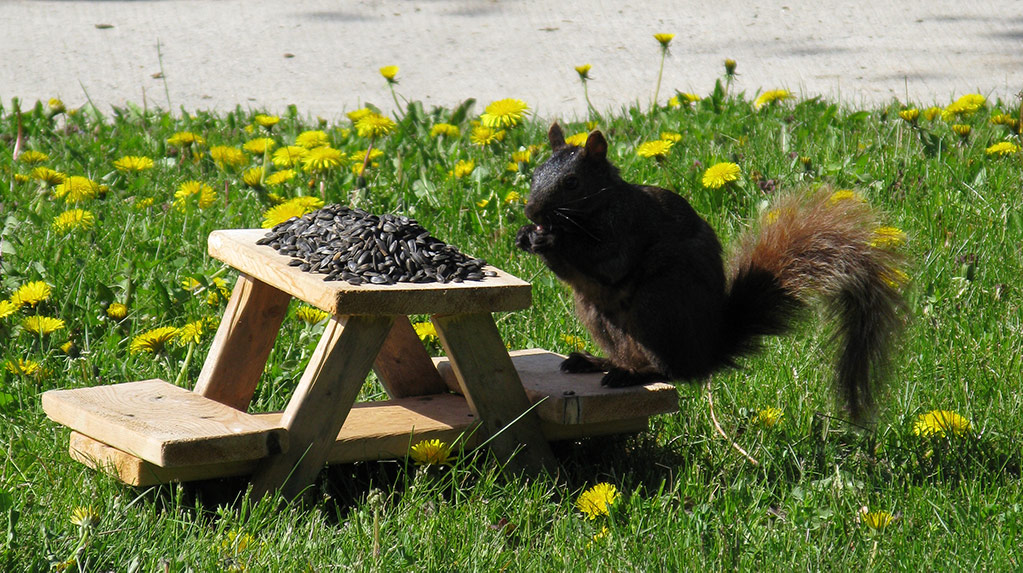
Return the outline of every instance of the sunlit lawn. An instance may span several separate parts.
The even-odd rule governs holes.
[[[501,333],[512,348],[541,347],[561,352],[595,347],[573,315],[570,293],[535,259],[512,248],[533,168],[545,159],[548,118],[535,117],[515,101],[428,110],[391,83],[403,111],[390,117],[365,108],[342,118],[308,118],[297,108],[275,117],[253,111],[172,113],[133,106],[112,110],[12,101],[0,107],[0,217],[3,225],[0,299],[0,566],[6,570],[172,571],[369,569],[450,571],[539,570],[838,569],[1018,569],[1023,502],[1021,485],[1023,330],[1019,277],[1023,275],[1023,155],[1019,151],[1020,102],[969,96],[945,102],[852,109],[779,91],[740,92],[728,76],[704,95],[671,94],[669,104],[596,112],[565,122],[567,135],[602,128],[612,144],[609,154],[627,179],[667,187],[685,196],[728,242],[774,195],[823,184],[856,192],[883,210],[907,238],[912,322],[896,354],[896,369],[874,429],[856,428],[842,420],[831,393],[826,334],[813,321],[736,370],[714,377],[715,412],[734,439],[760,463],[750,465],[713,431],[703,391],[680,384],[680,412],[655,418],[646,434],[557,445],[565,476],[528,482],[506,479],[488,456],[456,458],[452,466],[420,467],[409,461],[344,465],[325,472],[307,504],[245,503],[241,484],[225,484],[217,501],[178,485],[132,490],[71,460],[66,452],[68,431],[44,418],[38,396],[45,390],[159,378],[192,387],[237,274],[205,255],[206,237],[214,229],[260,227],[335,202],[412,216],[437,236],[534,284],[533,307],[498,317]],[[324,313],[294,302],[257,391],[255,410],[282,409],[323,327]],[[718,188],[705,186],[705,171],[719,163],[735,163],[739,177]],[[607,513],[577,500],[584,489],[607,483],[585,499],[610,502]],[[361,399],[384,398],[380,385],[370,383]]]

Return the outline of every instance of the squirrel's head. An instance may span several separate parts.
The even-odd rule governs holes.
[[[548,134],[552,155],[548,160],[536,168],[532,178],[530,194],[525,209],[526,216],[535,223],[546,225],[554,224],[554,216],[559,209],[563,213],[588,211],[603,203],[602,192],[615,185],[619,180],[617,171],[607,160],[607,141],[599,130],[592,131],[582,147],[567,144],[561,127],[555,122],[551,127]]]

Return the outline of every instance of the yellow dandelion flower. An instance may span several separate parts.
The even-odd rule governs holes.
[[[504,132],[496,130],[492,128],[481,125],[477,125],[473,130],[470,136],[470,141],[474,144],[483,147],[491,144],[500,140]]]
[[[675,34],[660,33],[652,35],[660,44],[662,48],[667,49],[675,36]]]
[[[916,123],[920,115],[920,111],[916,108],[908,108],[910,109],[905,109],[898,112],[899,117],[905,121],[911,123]]]
[[[637,148],[637,155],[647,158],[663,159],[668,155],[673,145],[672,141],[660,139],[645,142]]]
[[[195,196],[199,208],[206,208],[212,205],[216,199],[216,192],[210,185],[194,180],[190,180],[182,183],[178,188],[174,195],[175,199],[174,205],[180,210],[184,210],[193,196]]]
[[[275,148],[277,142],[273,139],[268,137],[261,137],[252,139],[243,144],[242,148],[247,152],[257,155],[263,155]]]
[[[373,138],[386,135],[394,131],[397,127],[395,123],[389,118],[379,114],[372,113],[360,118],[355,124],[356,133],[361,137]]]
[[[444,442],[438,439],[420,441],[411,447],[410,454],[414,462],[418,465],[451,465],[451,453],[450,446]]]
[[[756,412],[751,419],[751,423],[758,426],[766,428],[774,427],[779,424],[784,416],[784,412],[780,409],[775,407],[767,407]]]
[[[46,167],[35,167],[30,173],[31,177],[49,186],[57,185],[63,183],[67,178],[66,174],[60,172]]]
[[[305,214],[316,210],[323,206],[323,201],[315,197],[297,197],[273,207],[264,212],[262,226],[264,228],[271,228],[294,217],[300,217]]]
[[[516,191],[511,191],[505,195],[504,199],[504,203],[509,205],[517,202],[521,202],[522,200],[521,194]]]
[[[661,132],[660,137],[661,140],[668,141],[672,143],[676,143],[682,140],[682,135],[678,133],[672,132]]]
[[[279,116],[263,114],[258,114],[253,117],[253,122],[261,127],[269,130],[273,128],[280,120]]]
[[[529,163],[532,157],[532,150],[527,148],[525,149],[521,149],[512,153],[512,161],[516,163],[522,164]]]
[[[580,147],[584,146],[588,138],[589,133],[585,132],[580,132],[565,138],[566,144],[572,146]]]
[[[943,119],[948,120],[958,117],[974,113],[986,104],[986,99],[983,95],[977,94],[966,94],[945,108],[941,113]]]
[[[48,300],[52,293],[52,289],[50,285],[43,281],[33,281],[22,284],[12,295],[9,300],[18,307],[27,305],[33,307],[42,302]]]
[[[909,275],[901,269],[897,268],[888,268],[879,272],[879,276],[886,285],[893,289],[897,290],[909,283],[910,279]]]
[[[424,342],[437,339],[437,333],[434,324],[430,321],[416,322],[413,325],[414,330],[419,338]]]
[[[168,342],[175,338],[179,329],[170,325],[149,330],[134,337],[130,345],[130,353],[134,354],[141,353],[145,353],[156,354],[162,352]]]
[[[186,345],[190,343],[199,343],[205,331],[206,319],[200,319],[195,321],[189,322],[184,325],[175,332],[175,337],[179,345]]]
[[[734,76],[736,71],[737,63],[734,59],[728,58],[724,62],[725,71],[727,76]]]
[[[521,100],[511,98],[507,98],[492,102],[486,107],[484,112],[480,117],[480,121],[484,127],[493,128],[503,128],[512,127],[518,124],[528,112],[528,106]]]
[[[220,145],[209,148],[209,154],[216,164],[220,169],[241,167],[249,162],[249,158],[243,153],[241,149],[231,146]]]
[[[312,149],[318,147],[330,145],[330,140],[327,134],[321,130],[310,130],[301,132],[296,138],[294,145],[308,149]]]
[[[885,249],[889,249],[896,248],[904,244],[906,239],[906,234],[901,230],[895,227],[887,226],[883,226],[875,229],[873,238],[870,242],[870,246],[874,248]]]
[[[679,96],[683,102],[689,104],[694,103],[700,101],[701,97],[697,94],[689,93],[679,92]]]
[[[674,108],[681,107],[681,102],[679,97],[680,96],[676,95],[669,98],[667,104],[669,108]]]
[[[37,362],[31,360],[27,360],[19,358],[15,361],[6,360],[4,365],[6,370],[11,373],[18,376],[32,376],[41,373],[41,365]]]
[[[194,292],[199,289],[203,285],[195,277],[190,276],[185,278],[181,280],[181,285],[183,289],[190,292]]]
[[[484,199],[477,201],[476,204],[478,208],[483,209],[489,205],[490,201],[489,199]]]
[[[890,513],[881,510],[871,511],[865,506],[859,510],[859,518],[862,524],[876,531],[883,531],[894,521],[895,517]]]
[[[475,162],[468,160],[459,160],[456,164],[451,174],[456,178],[462,178],[472,173],[475,168]]]
[[[620,495],[614,485],[603,482],[596,485],[580,494],[576,501],[576,506],[579,511],[586,515],[588,519],[593,520],[600,516],[608,515],[611,506],[616,502]]]
[[[171,137],[166,140],[169,145],[177,147],[188,147],[192,145],[201,145],[205,144],[205,138],[193,132],[187,131],[175,132]]]
[[[244,185],[251,188],[257,189],[262,187],[265,171],[262,167],[254,167],[248,169],[243,172],[241,178]]]
[[[383,77],[390,83],[397,83],[396,76],[399,70],[399,67],[394,65],[380,67],[379,71],[382,77]]]
[[[151,158],[143,156],[130,156],[124,156],[114,162],[113,165],[117,170],[123,173],[136,173],[153,168],[154,163]]]
[[[571,348],[575,350],[580,351],[584,349],[586,345],[585,340],[579,336],[567,334],[562,334],[558,336],[560,340]]]
[[[0,300],[0,319],[5,318],[18,311],[21,307],[21,305],[18,305],[9,300]]]
[[[589,73],[592,67],[590,64],[583,64],[585,65],[576,66],[575,70],[579,76],[582,81],[590,80]]]
[[[446,123],[438,123],[431,126],[430,137],[437,137],[441,136],[455,138],[460,136],[460,129],[454,125]]]
[[[308,172],[321,173],[340,166],[345,160],[345,155],[340,151],[328,146],[321,146],[309,150],[301,159],[304,170]]]
[[[251,549],[258,549],[258,544],[256,538],[250,534],[231,530],[226,533],[226,537],[221,542],[221,551],[230,556],[237,556]]]
[[[312,306],[302,305],[296,311],[296,318],[310,325],[316,324],[325,320],[329,317],[328,313],[318,308]]]
[[[100,516],[98,511],[92,506],[80,506],[75,508],[72,512],[70,519],[73,524],[82,528],[89,528],[97,526],[100,521]]]
[[[924,116],[928,121],[932,121],[938,117],[942,115],[942,109],[938,107],[931,107],[923,111]]]
[[[23,330],[34,334],[47,335],[57,330],[65,328],[65,322],[61,319],[45,316],[35,315],[24,318],[21,324]]]
[[[306,147],[298,145],[293,145],[289,146],[285,146],[275,150],[271,158],[272,162],[276,167],[287,168],[291,168],[297,166],[308,151]]]
[[[971,431],[971,425],[968,419],[953,411],[941,410],[933,410],[924,414],[920,414],[915,421],[913,428],[914,435],[925,437],[935,436],[940,437],[945,437],[950,434],[961,436]]]
[[[865,199],[858,193],[852,190],[837,190],[829,197],[828,202],[829,205],[833,206],[843,201],[850,201],[865,202]]]
[[[775,90],[769,90],[762,93],[754,100],[754,108],[759,109],[766,105],[792,98],[792,96],[788,90],[782,89]]]
[[[972,131],[972,127],[967,124],[955,124],[950,128],[964,140],[968,138]]]
[[[1008,141],[1002,141],[1004,142],[999,142],[987,147],[985,151],[987,155],[992,156],[990,155],[1002,157],[1020,152],[1020,146]]]
[[[75,203],[95,198],[101,193],[100,185],[96,182],[86,177],[80,176],[70,176],[55,188],[55,194],[58,198],[62,198],[68,203]]]
[[[118,321],[123,319],[127,316],[128,310],[126,304],[115,302],[109,305],[106,310],[106,315],[110,318]]]
[[[95,218],[93,214],[89,211],[80,209],[73,209],[64,212],[53,218],[52,227],[57,233],[64,233],[76,230],[86,230],[90,229],[94,226]]]
[[[154,204],[154,200],[152,197],[144,198],[135,203],[135,208],[139,210],[146,209]]]
[[[505,166],[505,171],[512,173],[516,173],[520,171],[519,164],[515,162],[508,162]]]
[[[66,112],[66,107],[64,102],[58,98],[51,98],[48,102],[48,106],[50,115],[53,116],[62,113]]]
[[[19,162],[31,165],[39,164],[48,160],[49,158],[48,154],[35,150],[24,150],[17,158]]]
[[[706,188],[717,189],[723,187],[730,182],[737,180],[741,172],[740,168],[737,164],[729,162],[722,162],[709,167],[704,173],[702,179],[702,183]]]
[[[365,107],[346,113],[346,115],[353,124],[358,122],[361,119],[367,116],[371,115],[375,113],[372,109]]]
[[[270,174],[265,178],[264,183],[269,186],[274,187],[290,181],[296,177],[297,173],[292,169],[286,169]]]

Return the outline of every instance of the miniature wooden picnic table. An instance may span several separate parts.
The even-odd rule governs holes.
[[[484,441],[513,474],[555,473],[558,465],[547,440],[645,430],[650,415],[677,410],[677,392],[672,384],[656,383],[624,389],[600,388],[599,374],[566,376],[558,372],[560,355],[537,349],[508,353],[491,313],[526,309],[532,301],[530,284],[491,266],[496,276],[459,283],[399,283],[395,285],[354,285],[303,272],[287,263],[292,259],[257,243],[265,229],[215,230],[208,238],[209,254],[241,272],[193,392],[159,380],[45,392],[42,406],[50,418],[73,429],[69,451],[75,459],[136,485],[250,474],[255,497],[277,490],[290,499],[312,483],[324,464],[403,457],[414,441],[436,438],[473,445]],[[327,312],[331,317],[283,413],[248,413],[292,296]],[[429,315],[447,357],[431,358],[410,323],[408,315]],[[374,370],[391,400],[355,404],[370,369]]]

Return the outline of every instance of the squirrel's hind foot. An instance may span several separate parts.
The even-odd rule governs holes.
[[[661,373],[651,369],[645,369],[636,370],[617,368],[611,368],[601,380],[601,385],[605,387],[617,388],[633,386],[645,384],[657,381],[666,381],[667,378]]]
[[[567,373],[584,373],[605,372],[612,368],[609,360],[595,356],[586,352],[573,352],[560,364],[560,371]]]

